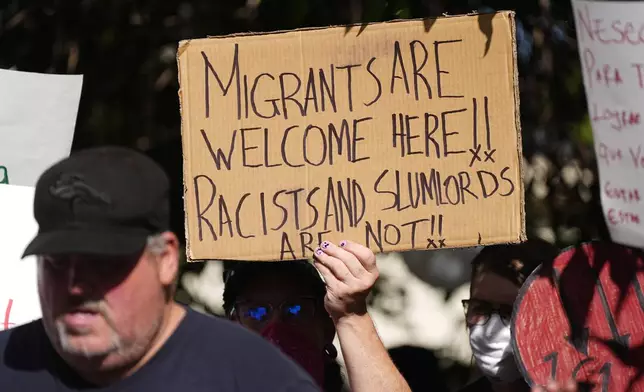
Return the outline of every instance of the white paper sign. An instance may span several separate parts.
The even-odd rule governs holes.
[[[589,113],[592,124],[601,184],[601,197],[604,214],[614,242],[637,247],[644,247],[644,48],[644,2],[587,1],[573,0],[573,5],[581,63]]]
[[[1,259],[0,264],[0,331],[9,328],[27,323],[41,317],[40,303],[37,290],[36,267],[36,260],[34,255],[21,260],[22,254],[28,244],[34,237],[38,230],[38,226],[33,216],[33,206],[34,188],[9,185],[0,185],[0,236],[2,243],[0,250]]]
[[[49,166],[70,154],[82,86],[83,75],[53,75],[4,70],[0,70],[0,183],[27,186],[35,186],[37,179]]]

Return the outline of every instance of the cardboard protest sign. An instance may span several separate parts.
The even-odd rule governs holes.
[[[0,236],[3,240],[0,250],[3,256],[0,265],[0,331],[30,322],[41,317],[41,309],[38,295],[35,257],[21,258],[23,251],[36,234],[39,228],[33,217],[33,206],[34,188],[9,185],[0,185]]]
[[[211,259],[281,260],[310,257],[320,241],[348,239],[363,243],[377,252],[471,246],[481,244],[518,242],[525,238],[514,26],[514,13],[503,13],[384,23],[358,27],[337,27],[181,41],[178,51],[184,163],[185,201],[188,255],[190,260]]]
[[[642,122],[640,105],[644,97],[644,61],[637,49],[644,43],[644,37],[641,33],[644,23],[640,17],[644,12],[644,2],[589,1],[573,0],[578,42],[589,113],[592,124],[601,185],[601,198],[604,213],[613,241],[628,245],[641,247],[644,240],[644,204],[642,200],[644,187],[644,126]]]
[[[589,387],[587,391],[644,391],[644,380],[640,373],[644,366],[644,255],[642,251],[610,243],[588,243],[564,251],[551,263],[543,264],[527,279],[516,301],[512,324],[512,340],[515,358],[529,384],[545,385],[552,378],[563,381],[573,378]]]
[[[44,170],[57,161],[68,156],[70,152],[78,109],[82,85],[82,75],[60,75],[42,74],[5,70],[0,69],[0,140],[0,183],[27,186],[35,186],[37,179]]]

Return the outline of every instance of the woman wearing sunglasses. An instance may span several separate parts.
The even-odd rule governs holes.
[[[344,240],[338,245],[325,241],[315,251],[314,266],[307,261],[288,261],[276,263],[252,262],[227,264],[225,272],[224,309],[229,318],[260,334],[277,345],[288,355],[308,371],[326,392],[339,392],[343,390],[343,382],[339,365],[336,361],[337,351],[333,344],[336,332],[340,342],[352,392],[387,392],[410,391],[409,387],[394,365],[379,337],[367,310],[366,299],[378,277],[374,254],[366,247]]]
[[[472,260],[472,274],[470,292],[470,299],[463,301],[474,360],[483,377],[461,390],[463,392],[484,392],[529,391],[530,389],[523,379],[514,359],[511,343],[511,320],[514,302],[523,283],[533,270],[544,261],[554,259],[558,253],[557,248],[542,240],[529,240],[523,243],[514,245],[499,245],[486,247]],[[575,392],[576,388],[573,382],[571,385],[548,385],[546,391],[554,391]],[[535,386],[534,391],[542,390]]]

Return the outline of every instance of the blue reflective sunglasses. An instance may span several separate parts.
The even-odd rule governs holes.
[[[298,298],[286,300],[276,306],[268,302],[251,301],[241,300],[236,302],[233,311],[234,316],[244,325],[255,329],[261,327],[269,321],[275,316],[276,312],[281,321],[289,323],[305,323],[313,320],[317,303],[315,297],[298,297]]]

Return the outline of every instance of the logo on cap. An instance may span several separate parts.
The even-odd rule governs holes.
[[[111,201],[108,195],[97,190],[85,182],[83,176],[79,174],[69,173],[63,173],[54,185],[50,186],[49,191],[52,196],[59,199],[69,201],[73,209],[79,201],[86,204],[103,205],[110,205]]]

